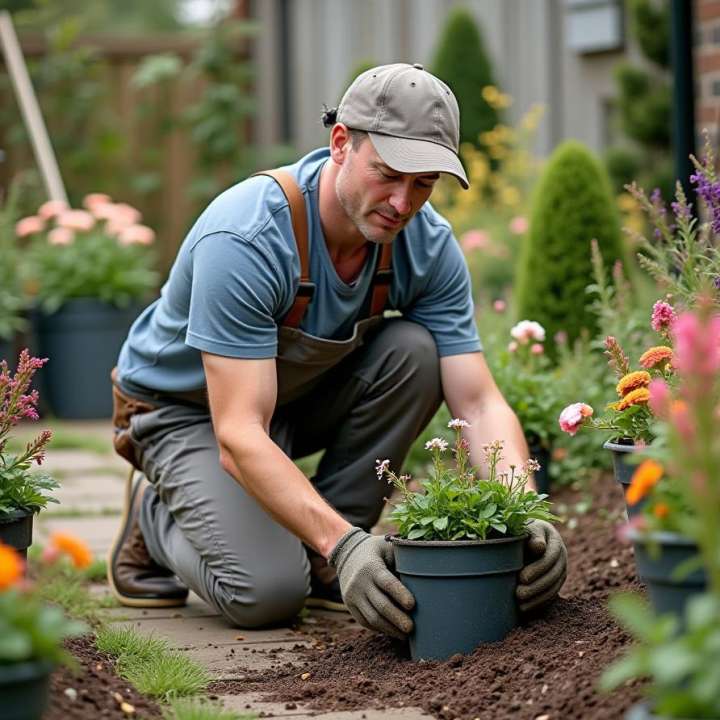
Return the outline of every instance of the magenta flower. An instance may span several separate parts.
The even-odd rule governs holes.
[[[651,326],[656,332],[663,333],[668,331],[672,326],[676,318],[674,308],[668,303],[664,301],[657,301],[653,306],[651,321]]]
[[[648,387],[650,395],[649,406],[654,415],[658,417],[664,417],[667,415],[670,399],[670,393],[669,388],[666,382],[660,378],[655,378],[650,383]]]
[[[674,365],[679,372],[685,374],[694,374],[712,378],[720,369],[720,315],[715,315],[704,322],[696,315],[692,313],[682,313],[673,324],[673,334],[675,351],[674,358]]]

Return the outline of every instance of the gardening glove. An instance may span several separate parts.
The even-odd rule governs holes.
[[[328,563],[336,569],[344,602],[352,616],[365,627],[402,639],[413,630],[413,622],[406,612],[414,607],[415,601],[411,593],[393,574],[390,568],[394,568],[393,546],[381,536],[374,536],[357,527],[353,527],[342,536],[328,557]]]
[[[519,575],[519,582],[516,592],[520,610],[525,612],[539,608],[554,599],[559,592],[566,578],[567,570],[567,550],[559,533],[553,525],[543,520],[533,520],[527,526],[528,536],[525,547],[527,564],[523,567]]]

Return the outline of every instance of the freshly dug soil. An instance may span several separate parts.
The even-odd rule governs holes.
[[[158,705],[137,693],[131,685],[115,674],[113,658],[97,650],[91,637],[86,636],[65,642],[66,647],[78,661],[79,667],[77,673],[67,668],[60,668],[51,675],[50,704],[42,720],[96,720],[100,718],[111,720],[126,720],[131,717],[140,717],[146,720],[162,717]],[[134,712],[128,712],[130,706],[134,707]],[[124,711],[122,703],[127,703]]]
[[[600,674],[629,645],[630,637],[613,622],[606,609],[607,596],[620,589],[639,589],[631,548],[621,544],[615,535],[624,504],[619,486],[608,475],[594,489],[591,510],[584,514],[570,514],[571,521],[561,527],[569,552],[569,576],[558,600],[541,615],[531,618],[500,643],[481,646],[470,656],[459,655],[442,662],[410,662],[405,644],[369,632],[357,630],[308,632],[316,641],[313,648],[297,649],[299,663],[261,672],[246,671],[246,681],[216,683],[212,690],[219,693],[266,691],[268,700],[305,704],[320,711],[418,706],[438,718],[470,720],[612,720],[622,718],[624,711],[640,698],[640,685],[633,683],[605,696],[594,689]],[[570,507],[582,498],[568,489],[553,499]]]

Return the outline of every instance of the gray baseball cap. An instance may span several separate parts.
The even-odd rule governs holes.
[[[453,174],[466,190],[470,185],[458,156],[459,142],[459,109],[455,96],[447,85],[418,64],[397,63],[375,67],[359,75],[346,91],[337,110],[336,120],[351,128],[367,132],[378,154],[389,167],[401,173],[428,173],[439,172]]]

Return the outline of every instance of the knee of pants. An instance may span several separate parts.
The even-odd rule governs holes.
[[[256,628],[285,623],[294,619],[298,614],[304,605],[308,588],[308,580],[302,575],[298,577],[285,577],[268,578],[261,582],[253,580],[253,586],[249,587],[244,583],[242,587],[221,580],[216,587],[216,605],[225,619],[233,625],[244,628]]]
[[[415,380],[426,390],[436,386],[440,390],[440,366],[437,348],[433,336],[423,325],[409,321],[398,320],[392,330],[393,349],[398,355],[403,369],[411,371]]]

